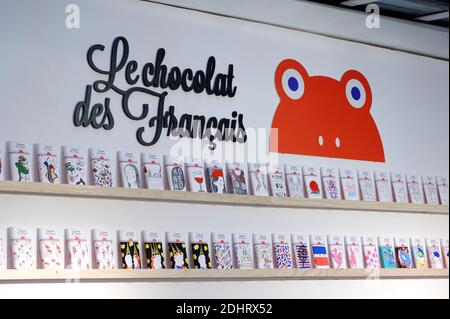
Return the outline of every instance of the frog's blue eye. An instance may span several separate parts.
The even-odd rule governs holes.
[[[365,105],[366,101],[366,92],[364,87],[361,82],[355,79],[352,79],[347,83],[346,88],[346,95],[347,99],[352,107],[357,108],[361,108]]]
[[[305,87],[304,81],[302,76],[297,70],[293,69],[289,69],[284,72],[282,79],[282,83],[283,89],[286,95],[290,98],[294,100],[299,100],[303,96]]]
[[[290,77],[288,81],[288,85],[291,91],[297,91],[299,87],[299,85],[298,80],[294,77]]]
[[[358,87],[353,87],[351,90],[351,94],[353,98],[353,99],[358,101],[360,99],[361,95],[361,93]]]

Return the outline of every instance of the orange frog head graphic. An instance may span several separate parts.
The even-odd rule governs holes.
[[[276,70],[275,79],[276,88],[280,98],[280,102],[273,119],[272,128],[278,130],[277,134],[272,133],[270,144],[271,152],[290,154],[316,156],[380,162],[385,162],[385,157],[382,141],[376,125],[370,113],[372,102],[372,94],[370,86],[364,75],[355,70],[346,71],[339,80],[324,76],[310,76],[304,67],[297,61],[288,59],[281,62]]]

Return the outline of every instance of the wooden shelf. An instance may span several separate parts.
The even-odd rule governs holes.
[[[91,186],[56,185],[40,183],[23,183],[7,181],[2,181],[0,184],[0,193],[9,194],[16,194],[46,196],[55,196],[89,198],[97,198],[117,200],[154,201],[222,205],[245,206],[275,207],[316,209],[349,210],[387,212],[410,213],[419,213],[449,215],[449,207],[437,205],[408,204],[358,201],[342,201],[286,198],[245,196],[226,194],[196,193],[189,192],[157,191],[142,189],[110,188]]]
[[[90,270],[76,271],[64,269],[66,270],[32,270],[28,271],[12,270],[0,271],[0,283],[17,282],[49,282],[72,281],[100,282],[105,281],[133,282],[150,281],[256,281],[279,280],[375,280],[398,279],[449,279],[449,269],[386,269],[372,270],[360,269],[356,270],[352,269],[319,269],[299,270],[295,269],[285,270],[166,270]]]

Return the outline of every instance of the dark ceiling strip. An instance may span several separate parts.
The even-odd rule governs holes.
[[[426,15],[422,16],[416,18],[416,20],[424,21],[428,22],[429,21],[434,21],[444,19],[448,19],[449,17],[449,11],[445,11],[443,12],[439,12]]]

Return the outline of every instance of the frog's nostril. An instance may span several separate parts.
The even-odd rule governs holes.
[[[324,139],[322,135],[320,135],[318,139],[318,142],[320,146],[323,146],[324,144]]]
[[[337,137],[335,141],[336,147],[339,148],[340,148],[341,144],[341,141],[339,137]]]

